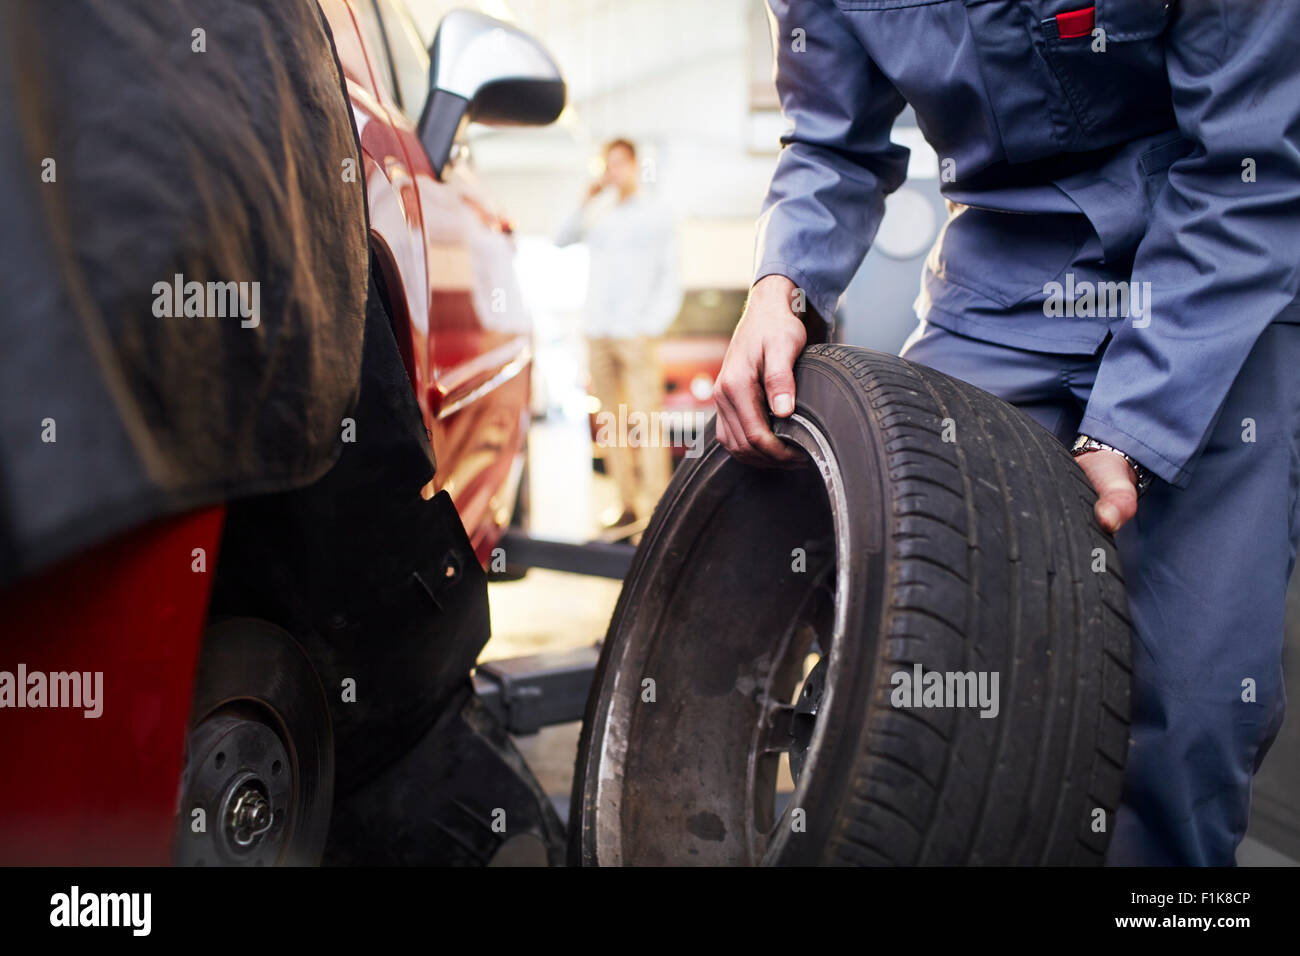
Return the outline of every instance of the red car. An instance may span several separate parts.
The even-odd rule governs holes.
[[[705,425],[714,412],[713,392],[732,333],[743,309],[746,290],[688,290],[680,313],[659,345],[659,355],[664,377],[663,410],[683,423],[684,430],[674,432],[672,453],[676,464],[690,451],[693,442],[698,455],[699,441]]]
[[[15,0],[0,17],[46,69],[0,90],[5,141],[48,151],[57,177],[13,189],[14,225],[1,250],[0,293],[25,305],[5,317],[4,339],[32,343],[5,358],[5,378],[24,390],[22,431],[0,448],[7,483],[0,498],[0,604],[7,622],[1,646],[0,805],[0,863],[485,863],[501,855],[560,863],[563,826],[501,727],[474,694],[469,673],[488,634],[484,563],[509,520],[522,471],[531,361],[530,325],[515,288],[510,231],[457,155],[466,123],[551,123],[564,107],[564,81],[542,46],[512,26],[467,10],[447,13],[427,54],[398,0],[130,2],[74,13],[32,0]],[[98,148],[124,162],[80,163]]]
[[[332,28],[359,132],[366,179],[372,253],[383,278],[386,305],[440,465],[429,493],[447,489],[483,562],[509,522],[522,468],[532,361],[531,322],[521,303],[513,266],[514,238],[467,166],[450,162],[445,154],[433,161],[422,139],[421,119],[430,98],[429,57],[401,0],[319,0]],[[505,26],[474,21],[485,37],[462,71],[482,64],[477,58],[491,56],[492,32]],[[563,101],[542,104],[536,119],[544,119],[552,107],[562,107]],[[434,93],[434,105],[456,99],[454,93]],[[424,135],[440,135],[430,119]],[[472,15],[459,11],[451,27]],[[446,151],[454,145],[447,140],[434,148]]]

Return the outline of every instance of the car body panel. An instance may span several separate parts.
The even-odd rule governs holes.
[[[0,594],[0,611],[5,619],[6,683],[22,668],[28,673],[16,693],[27,697],[26,708],[7,710],[0,774],[0,861],[5,865],[163,865],[170,861],[193,684],[212,580],[207,570],[216,567],[225,507],[219,506],[151,522],[47,569]],[[79,706],[55,708],[55,674],[72,679],[74,690],[61,696]],[[34,674],[48,675],[38,708],[30,704]]]
[[[522,302],[513,265],[514,245],[509,224],[497,213],[470,171],[452,164],[443,180],[435,174],[412,120],[397,101],[385,50],[374,50],[373,32],[362,28],[363,19],[375,15],[371,0],[326,0],[321,6],[330,22],[348,81],[362,148],[372,243],[386,287],[394,329],[439,465],[426,497],[445,489],[451,495],[480,560],[486,561],[509,520],[517,491],[529,414],[532,351],[531,320]]]
[[[445,184],[434,176],[410,122],[375,76],[350,0],[318,0],[329,25],[361,146],[360,169],[349,137],[337,156],[301,156],[303,165],[323,162],[344,178],[364,175],[372,252],[388,295],[392,328],[426,428],[439,454],[437,487],[426,489],[427,504],[413,496],[429,473],[409,397],[402,395],[388,440],[349,445],[321,480],[283,492],[243,494],[227,502],[144,522],[0,591],[8,662],[0,671],[0,683],[10,695],[21,672],[23,705],[8,702],[0,780],[0,862],[11,865],[161,865],[170,861],[180,802],[195,675],[210,614],[246,613],[251,580],[311,621],[292,634],[313,651],[316,671],[340,682],[324,665],[347,657],[344,674],[363,674],[363,686],[390,688],[367,698],[373,717],[359,706],[353,734],[367,745],[346,747],[339,764],[362,777],[381,740],[390,750],[426,731],[445,689],[465,690],[471,665],[488,634],[485,576],[467,558],[463,523],[480,561],[491,551],[517,484],[528,401],[531,329],[514,285],[509,229],[482,198],[470,178],[453,174]],[[364,435],[377,435],[373,406],[393,397],[381,391],[373,396],[370,420],[354,409]],[[350,625],[384,638],[385,654],[373,654],[374,643],[351,640]],[[73,677],[97,680],[95,703],[83,697]],[[287,558],[279,578],[265,574],[269,555]],[[400,378],[390,349],[391,366],[375,378],[382,384]],[[75,705],[47,707],[56,686]],[[331,721],[338,740],[348,731],[336,708]],[[274,186],[289,194],[296,182],[288,173]],[[45,681],[52,683],[28,696],[28,678]],[[367,347],[383,352],[382,336],[367,336]],[[494,311],[498,288],[512,301]],[[440,488],[456,494],[454,512]],[[364,258],[353,256],[352,271],[364,269]],[[528,778],[520,763],[510,779]],[[341,311],[339,324],[361,318]],[[365,318],[384,327],[372,308]],[[222,369],[215,358],[201,372]]]

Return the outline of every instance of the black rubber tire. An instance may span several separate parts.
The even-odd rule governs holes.
[[[835,526],[826,492],[818,503],[811,469],[755,469],[739,464],[712,440],[702,456],[679,469],[644,536],[612,619],[586,710],[571,802],[571,864],[1100,864],[1114,820],[1128,743],[1131,637],[1125,592],[1113,543],[1093,519],[1094,493],[1062,444],[1017,409],[966,383],[896,357],[846,346],[813,346],[797,362],[797,413],[828,440],[843,481],[847,525]],[[736,729],[764,703],[749,700],[776,664],[747,665],[748,657],[764,662],[806,599],[793,594],[806,584],[790,568],[791,548],[837,527],[849,528],[843,622],[829,702],[817,719],[821,735],[801,799],[805,830],[762,855],[742,832],[752,822],[735,781],[745,747]],[[925,671],[1000,673],[1000,716],[986,720],[973,708],[910,708],[891,705],[892,675],[920,664]],[[656,703],[642,700],[645,679],[655,679]]]
[[[292,787],[286,825],[288,833],[276,860],[276,865],[303,866],[319,865],[325,847],[333,805],[335,776],[334,744],[329,710],[320,681],[305,653],[289,633],[265,621],[251,618],[226,618],[210,625],[203,640],[191,710],[191,724],[174,855],[177,862],[203,860],[205,865],[239,865],[233,857],[186,843],[207,838],[192,834],[188,826],[194,801],[187,798],[194,769],[192,762],[195,738],[206,721],[226,715],[263,723],[277,735],[289,758]],[[223,771],[233,779],[243,768],[230,763]],[[214,828],[222,823],[209,807],[208,820]]]

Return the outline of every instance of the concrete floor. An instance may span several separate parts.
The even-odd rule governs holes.
[[[481,661],[589,646],[602,640],[622,586],[620,581],[534,569],[521,580],[489,584],[492,637],[480,657]],[[554,414],[546,421],[535,423],[530,431],[531,532],[541,537],[579,541],[589,540],[599,530],[601,513],[614,506],[616,496],[611,480],[592,471],[590,435],[585,420],[574,421]],[[578,722],[546,728],[537,734],[516,739],[516,744],[548,794],[566,821],[580,726]]]
[[[494,634],[480,660],[485,660],[588,646],[602,640],[620,590],[621,582],[535,569],[522,580],[488,585]],[[581,723],[576,722],[546,728],[534,735],[515,738],[515,743],[546,792],[553,798],[561,817],[567,821],[569,799]]]

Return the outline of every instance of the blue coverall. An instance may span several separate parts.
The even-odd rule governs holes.
[[[1281,664],[1285,593],[1300,536],[1300,59],[1300,0],[1072,0],[770,0],[782,110],[790,123],[760,222],[756,278],[787,275],[828,320],[874,237],[887,195],[904,181],[908,151],[889,142],[894,119],[908,102],[939,161],[950,216],[926,262],[917,309],[921,322],[903,354],[1018,403],[1066,442],[1080,431],[1126,452],[1158,477],[1117,539],[1136,631],[1132,740],[1108,861],[1114,864],[1230,865],[1249,818],[1250,778],[1280,727],[1285,701]],[[1099,289],[1105,302],[1063,306],[1060,290]]]

